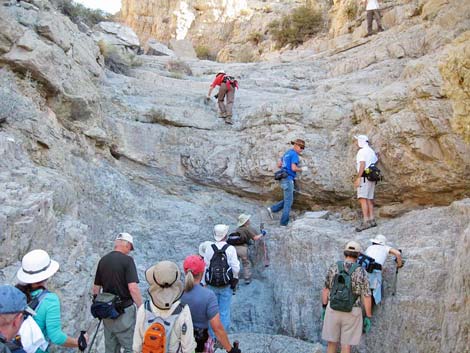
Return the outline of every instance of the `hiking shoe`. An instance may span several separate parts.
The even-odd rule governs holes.
[[[375,219],[371,220],[369,222],[369,227],[377,227],[377,223],[376,223]]]
[[[227,119],[226,118],[225,123],[229,125],[233,125],[233,123],[231,119]]]
[[[272,221],[274,219],[273,216],[272,212],[269,206],[267,209],[267,212],[269,216],[271,219]]]
[[[368,222],[361,222],[361,224],[355,228],[356,233],[357,232],[360,232],[369,228],[371,227],[369,226]]]
[[[225,119],[226,117],[226,115],[224,114],[220,114],[218,117],[218,118]]]
[[[5,117],[1,117],[0,120],[0,124],[4,123],[5,121],[6,123],[7,118]]]
[[[246,279],[245,281],[245,285],[249,285],[251,283],[251,279]]]

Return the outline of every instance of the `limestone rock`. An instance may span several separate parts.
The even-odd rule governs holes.
[[[183,58],[190,59],[196,59],[197,57],[196,53],[190,41],[186,40],[177,40],[171,39],[173,40],[170,40],[169,48],[174,52],[176,56]]]
[[[175,53],[166,46],[164,44],[160,43],[153,39],[150,39],[147,43],[148,48],[146,52],[147,55],[164,56],[175,56]]]
[[[96,42],[102,40],[109,45],[121,46],[128,47],[133,50],[138,48],[140,45],[139,39],[135,33],[132,29],[126,26],[113,22],[101,22],[93,28],[94,32],[93,36]]]

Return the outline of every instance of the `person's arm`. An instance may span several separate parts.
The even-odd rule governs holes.
[[[240,262],[239,262],[235,247],[230,245],[227,249],[228,262],[232,269],[234,278],[238,278],[239,276],[240,266]]]
[[[138,284],[134,282],[130,283],[128,283],[128,288],[132,298],[135,304],[139,307],[141,306],[143,301],[142,298]]]
[[[92,290],[92,294],[93,296],[97,296],[101,291],[101,286],[94,284]]]
[[[302,170],[302,168],[298,167],[298,165],[294,163],[291,164],[291,169],[295,172],[301,172]]]
[[[145,309],[142,305],[137,311],[135,328],[134,331],[133,341],[132,348],[133,353],[142,353],[142,346],[144,334],[143,329],[145,317]]]
[[[277,167],[280,168],[282,167],[282,159],[279,159],[277,162]]]
[[[363,173],[365,169],[365,161],[361,161],[360,164],[360,165],[356,180],[354,182],[354,187],[358,188],[360,184],[360,180],[362,177]]]
[[[396,249],[392,248],[391,248],[389,252],[391,254],[395,256],[396,258],[397,263],[397,267],[400,268],[403,266],[402,257],[400,251]]]
[[[217,339],[221,344],[226,351],[230,351],[232,348],[232,346],[229,340],[228,336],[220,319],[220,315],[218,312],[209,322],[215,334]]]
[[[362,298],[363,303],[365,311],[366,317],[371,318],[372,318],[372,297],[369,295],[363,295]]]
[[[323,288],[322,291],[321,298],[322,302],[322,306],[324,307],[328,304],[330,291],[328,288]]]
[[[45,313],[46,333],[51,342],[57,345],[68,347],[78,347],[78,338],[69,337],[62,331],[61,322],[61,316],[60,303],[59,299],[57,295],[53,293],[48,293],[44,299],[41,307],[41,309],[43,305],[46,309]]]
[[[211,85],[208,92],[207,97],[208,98],[210,98],[212,92],[214,88],[215,87]]]

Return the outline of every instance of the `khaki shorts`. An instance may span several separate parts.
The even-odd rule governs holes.
[[[374,199],[374,194],[375,190],[376,182],[372,182],[366,179],[361,177],[361,182],[358,188],[357,189],[357,198],[372,199],[370,200]]]
[[[360,341],[363,327],[362,310],[360,307],[353,307],[352,312],[343,312],[334,310],[328,305],[325,315],[322,332],[322,339],[327,341],[336,343],[339,342],[343,345],[358,345]]]

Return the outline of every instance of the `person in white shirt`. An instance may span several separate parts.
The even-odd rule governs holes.
[[[400,251],[391,247],[387,245],[387,240],[385,236],[379,233],[374,239],[370,239],[372,245],[366,249],[365,254],[366,255],[374,259],[376,263],[383,267],[389,254],[396,256],[397,268],[401,268],[403,265],[402,257]],[[372,273],[368,273],[369,279],[369,284],[375,304],[379,305],[382,299],[382,269],[375,269]]]
[[[356,161],[357,176],[354,182],[354,186],[357,190],[357,197],[361,206],[363,216],[363,220],[360,225],[356,227],[356,231],[359,232],[368,228],[378,226],[374,218],[374,204],[373,202],[376,183],[368,180],[367,178],[363,177],[364,170],[372,164],[377,163],[378,158],[373,149],[369,145],[367,135],[359,135],[355,137],[359,151],[357,152]]]
[[[384,31],[384,30],[381,23],[381,17],[379,7],[378,0],[365,0],[362,2],[366,3],[366,8],[367,30],[367,35],[365,36],[369,36],[373,34],[372,30],[373,22],[374,17],[377,24],[378,30],[380,32]]]
[[[237,288],[240,266],[235,247],[226,243],[229,226],[224,224],[216,224],[213,231],[216,242],[206,248],[204,255],[204,260],[206,268],[205,273],[205,282],[208,286],[215,294],[218,301],[220,317],[225,330],[228,332],[230,325],[230,308],[233,292]],[[230,279],[228,284],[218,284],[211,283],[211,266],[210,268],[211,261],[214,255],[214,248],[215,246],[218,250],[225,248],[225,253],[228,265],[231,272]],[[211,337],[215,338],[214,332],[209,327],[209,332]]]

